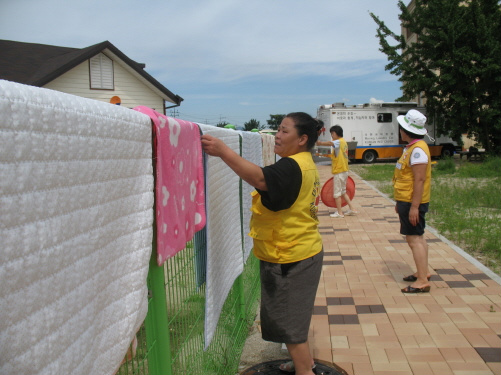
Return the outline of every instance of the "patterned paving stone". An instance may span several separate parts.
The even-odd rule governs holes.
[[[412,375],[501,375],[501,285],[475,264],[469,261],[430,231],[424,232],[429,248],[430,293],[404,294],[399,290],[409,284],[401,278],[415,272],[413,257],[405,239],[399,233],[400,222],[394,211],[394,204],[352,173],[357,190],[353,203],[359,214],[342,219],[333,219],[328,216],[334,210],[321,204],[319,214],[325,254],[323,270],[310,330],[310,346],[316,358],[334,362],[351,375],[401,374]],[[318,166],[322,182],[330,178],[330,166]]]
[[[485,362],[501,362],[501,348],[479,347],[481,348],[477,347],[475,349]]]

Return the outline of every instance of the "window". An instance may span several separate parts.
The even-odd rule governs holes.
[[[89,59],[90,77],[90,89],[109,89],[113,90],[114,88],[113,61],[102,53],[101,53]]]
[[[377,116],[377,122],[380,123],[385,123],[392,122],[392,113],[378,113]]]

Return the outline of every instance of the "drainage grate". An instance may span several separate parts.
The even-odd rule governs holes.
[[[282,359],[262,363],[254,366],[243,371],[240,375],[285,375],[286,373],[280,370],[279,367],[280,364],[290,361],[290,359]],[[315,360],[316,368],[315,366],[314,372],[318,375],[348,375],[347,372],[336,365],[328,362]]]

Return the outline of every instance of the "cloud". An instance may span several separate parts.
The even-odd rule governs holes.
[[[346,79],[361,77],[367,77],[367,81],[384,81],[390,79],[384,70],[385,62],[380,60],[319,63],[314,62],[304,63],[296,63],[292,62],[276,64],[272,63],[250,64],[245,63],[239,64],[222,64],[217,68],[207,68],[188,65],[170,69],[149,70],[156,77],[167,82],[175,82],[180,85],[195,81],[201,84],[243,82],[257,79],[275,81],[280,81],[302,77],[322,77],[329,80]]]
[[[377,26],[370,16],[369,11],[375,13],[394,31],[400,31],[398,18],[399,10],[396,2],[367,0],[342,1],[324,0],[197,0],[183,1],[89,0],[85,1],[39,0],[0,1],[0,37],[4,39],[81,48],[108,40],[134,61],[146,64],[146,71],[172,91],[185,99],[181,107],[194,116],[246,113],[249,118],[308,108],[346,98],[345,102],[367,101],[370,96],[395,98],[400,96],[395,77],[384,71],[387,57],[380,52],[376,32]]]
[[[174,75],[188,78],[193,75],[197,80],[208,81],[218,80],[229,81],[264,75],[288,76],[297,74],[332,75],[333,68],[340,74],[355,76],[363,74],[365,61],[384,60],[375,37],[376,25],[369,15],[368,10],[384,15],[391,9],[396,10],[396,4],[363,0],[352,2],[341,2],[329,0],[260,0],[246,1],[224,0],[206,0],[175,2],[152,1],[139,3],[131,0],[120,1],[114,0],[64,3],[54,0],[39,1],[33,0],[21,0],[3,5],[0,30],[2,35],[6,34],[13,40],[77,47],[83,47],[108,40],[134,60],[147,63],[147,69],[154,72],[169,70]],[[356,69],[350,66],[357,61]]]

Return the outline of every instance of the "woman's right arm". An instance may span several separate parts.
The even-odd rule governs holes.
[[[208,135],[203,135],[201,138],[203,151],[210,155],[219,157],[241,178],[252,186],[263,191],[267,191],[267,187],[262,168],[255,164],[243,158],[236,153],[221,140],[218,138]]]
[[[414,177],[413,186],[413,191],[410,211],[409,212],[409,220],[412,225],[416,226],[419,221],[419,206],[421,202],[424,190],[424,183],[426,179],[427,164],[416,164],[411,166],[413,173]]]
[[[321,141],[317,141],[316,144],[318,146],[333,146],[333,143],[331,142]]]

